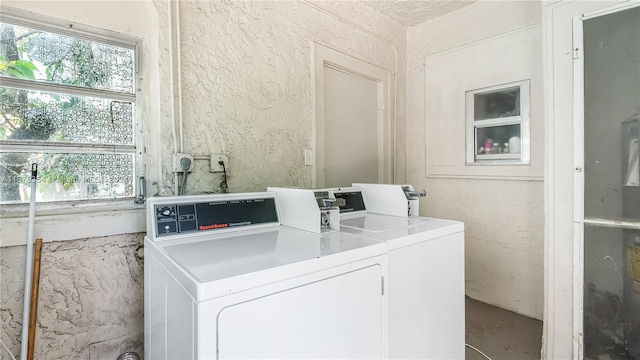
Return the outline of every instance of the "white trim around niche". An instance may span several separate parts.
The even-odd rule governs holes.
[[[425,177],[430,178],[461,178],[542,181],[544,177],[544,138],[542,72],[541,24],[534,24],[483,40],[427,56],[425,60],[425,132]],[[520,81],[530,79],[530,102],[531,156],[529,162],[516,162],[500,164],[467,164],[466,153],[466,113],[465,95],[467,91]],[[486,65],[486,72],[480,67]]]

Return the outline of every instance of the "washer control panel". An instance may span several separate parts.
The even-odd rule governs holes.
[[[339,190],[334,190],[334,195],[336,199],[336,204],[340,209],[340,213],[345,213],[362,211],[366,211],[366,209],[363,198],[362,191],[358,189],[359,190]]]
[[[152,204],[148,211],[153,211],[153,219],[157,238],[161,237],[192,232],[209,231],[235,227],[244,227],[258,224],[279,223],[278,215],[274,198],[242,198],[238,199],[220,198],[213,196],[208,196],[206,201],[182,202],[178,196],[170,199],[176,199],[176,203],[170,201]]]

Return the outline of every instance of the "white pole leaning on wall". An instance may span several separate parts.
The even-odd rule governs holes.
[[[33,266],[33,251],[35,212],[35,208],[37,177],[37,164],[33,162],[31,170],[31,177],[30,200],[28,223],[28,229],[26,250],[25,273],[24,302],[23,310],[22,335],[20,357],[23,360],[27,358],[28,335],[31,291],[31,285]]]

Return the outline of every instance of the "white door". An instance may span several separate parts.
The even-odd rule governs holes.
[[[368,183],[378,183],[379,160],[378,92],[379,82],[354,74],[331,68],[325,66],[324,77],[325,137],[324,150],[324,186],[329,187],[350,186],[353,182]]]
[[[393,136],[390,115],[392,111],[389,100],[393,95],[390,91],[390,75],[388,71],[328,48],[315,45],[316,77],[315,170],[314,187],[331,187],[350,186],[353,182],[370,183],[393,183],[391,153]]]
[[[638,163],[638,147],[640,112],[640,6],[624,6],[578,17],[574,21],[574,46],[575,110],[575,188],[574,221],[577,226],[576,245],[580,250],[576,252],[577,273],[575,295],[576,307],[575,324],[576,344],[583,346],[575,351],[587,358],[616,358],[624,353],[624,358],[640,358],[640,169]]]
[[[601,287],[593,294],[599,298],[597,306],[602,316],[612,309],[621,314],[619,303],[614,295],[622,288],[627,276],[622,253],[623,242],[619,235],[607,239],[605,223],[633,227],[633,222],[620,222],[615,212],[598,213],[606,208],[619,210],[631,202],[623,201],[622,123],[636,110],[637,104],[629,107],[630,103],[619,96],[619,89],[587,99],[581,90],[602,91],[606,86],[595,78],[586,81],[581,63],[593,70],[589,74],[600,76],[608,83],[612,80],[627,84],[639,71],[627,71],[620,77],[620,61],[624,60],[627,65],[640,65],[639,57],[631,47],[609,54],[618,57],[608,68],[594,69],[593,52],[609,51],[616,41],[599,41],[587,34],[585,45],[590,44],[589,55],[581,41],[572,42],[572,35],[582,34],[583,22],[635,5],[640,5],[637,1],[569,1],[549,2],[544,6],[545,78],[545,144],[545,164],[545,302],[543,338],[543,359],[586,359],[584,343],[593,339],[612,340],[617,322],[604,331],[587,331],[582,322],[597,319],[584,319],[583,302],[586,293],[588,301],[589,283],[599,283],[590,269],[585,279],[584,263],[588,262],[606,268],[607,284],[618,289]],[[620,165],[617,169],[609,170],[611,178],[606,194],[591,186],[604,184],[591,174],[599,165]],[[609,129],[594,138],[583,136],[586,115],[593,121],[609,122]],[[605,254],[593,252],[597,247],[583,248],[584,242],[598,243],[618,247]],[[591,102],[589,107],[598,111],[585,114],[584,100]],[[592,358],[620,358],[618,353],[612,356],[600,354]],[[614,108],[609,106],[624,103],[625,107]],[[598,233],[606,235],[598,239],[592,236]],[[612,228],[617,232],[634,229]],[[592,234],[585,234],[583,243],[583,227]],[[607,348],[605,343],[604,349],[614,351],[620,347]],[[584,203],[587,197],[594,207]],[[620,203],[614,206],[614,196]],[[640,100],[637,94],[630,99]],[[600,316],[598,322],[607,318]],[[616,151],[617,159],[611,156]],[[614,20],[612,28],[617,27]]]

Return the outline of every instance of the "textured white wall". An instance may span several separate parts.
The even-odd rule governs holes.
[[[114,359],[124,351],[133,351],[143,355],[143,279],[142,234],[47,243],[43,244],[39,290],[38,315],[34,355],[36,359]],[[0,291],[0,307],[2,311],[2,340],[15,356],[19,353],[23,303],[25,246],[15,246],[1,249],[0,266],[3,276]],[[1,359],[10,359],[3,349]]]
[[[472,43],[541,22],[541,7],[538,1],[511,1],[507,2],[477,2],[429,22],[409,28],[407,38],[407,150],[408,182],[417,188],[426,188],[429,194],[422,203],[421,215],[461,220],[465,223],[466,269],[466,291],[468,296],[538,319],[543,317],[543,263],[544,212],[543,183],[536,181],[514,181],[494,179],[461,179],[425,178],[425,151],[429,151],[429,144],[425,143],[425,90],[424,61],[426,56]],[[540,143],[531,146],[544,146]]]
[[[226,153],[229,158],[229,187],[232,192],[263,191],[268,186],[311,186],[312,167],[304,167],[303,150],[312,148],[314,112],[312,45],[318,43],[380,67],[394,73],[398,61],[394,44],[344,20],[303,2],[262,1],[252,2],[185,2],[180,7],[181,29],[182,96],[185,152],[199,154]],[[208,161],[196,162],[196,170],[188,187],[188,192],[209,192],[218,190],[221,175],[208,173]],[[363,7],[359,21],[363,23],[376,16],[373,10]],[[404,42],[404,33],[399,31],[390,39],[399,45]]]
[[[420,203],[426,203],[422,210],[426,215],[440,218],[460,220],[465,223],[465,273],[466,295],[540,320],[543,314],[544,293],[543,288],[544,254],[543,248],[544,206],[542,196],[544,190],[542,182],[454,179],[431,179],[426,182],[429,195]]]
[[[406,29],[356,2],[258,1],[179,1],[181,52],[172,52],[171,4],[167,1],[49,1],[3,1],[2,5],[33,12],[37,16],[45,15],[135,36],[143,39],[142,70],[145,164],[149,195],[173,193],[174,183],[170,157],[183,129],[184,151],[198,155],[223,152],[229,156],[231,192],[262,191],[268,186],[284,185],[311,186],[311,168],[303,166],[303,150],[312,145],[314,112],[312,46],[316,42],[390,71],[397,98],[404,99],[406,72],[404,66]],[[44,248],[36,355],[37,359],[114,359],[121,351],[132,350],[142,355],[143,326],[142,259],[136,256],[144,234],[133,234],[79,239],[46,244]],[[2,247],[2,243],[18,244],[19,240],[2,238],[0,245],[0,303],[2,314],[0,336],[15,355],[19,348],[25,246]],[[214,192],[218,190],[219,176],[209,173],[207,161],[198,161],[188,187],[190,193]],[[172,84],[178,85],[172,72],[172,55],[179,55],[181,64],[183,115],[184,128],[180,129],[174,116]],[[392,117],[399,129],[404,129],[404,101],[395,101],[397,112]],[[396,158],[396,173],[404,177],[404,154],[401,150]],[[398,147],[404,149],[404,130],[395,141]],[[62,228],[77,225],[67,221],[52,224]],[[97,226],[83,228],[94,237]],[[16,224],[13,230],[20,239],[25,238]],[[116,224],[109,224],[110,230],[121,228]]]

